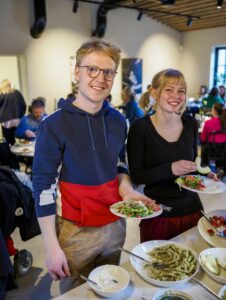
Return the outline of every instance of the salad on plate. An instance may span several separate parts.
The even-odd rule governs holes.
[[[127,200],[119,202],[118,202],[114,204],[110,207],[111,212],[116,215],[121,217],[128,218],[141,218],[139,219],[145,218],[154,217],[161,214],[162,210],[160,205],[154,203],[154,204],[148,201]]]
[[[192,189],[198,190],[202,190],[207,187],[205,185],[202,177],[198,175],[187,175],[185,176],[181,176],[177,178],[175,182],[180,186],[184,186],[188,187]]]

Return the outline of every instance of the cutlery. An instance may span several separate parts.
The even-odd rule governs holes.
[[[173,208],[162,204],[159,205],[161,206],[162,210],[170,212],[172,209]]]
[[[120,250],[125,252],[126,253],[131,255],[141,260],[150,265],[156,269],[162,269],[167,267],[169,266],[165,263],[160,262],[156,261],[151,262],[151,261],[146,260],[146,259],[123,248],[121,248],[119,247]]]
[[[102,289],[102,287],[96,282],[92,280],[81,274],[80,273],[80,277],[88,282],[89,282],[95,285],[97,288]]]
[[[211,226],[214,231],[214,232],[218,237],[222,238],[226,238],[226,233],[225,235],[223,231],[219,231],[212,225],[210,220],[208,216],[201,210],[201,213]]]
[[[203,283],[195,277],[193,277],[192,280],[199,284],[201,286],[214,296],[217,298],[215,299],[220,299],[221,300],[221,298],[213,291]]]

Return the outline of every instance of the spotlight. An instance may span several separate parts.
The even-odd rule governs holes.
[[[74,0],[72,11],[73,13],[77,13],[79,5],[78,1],[76,0]]]
[[[192,27],[192,21],[193,21],[192,17],[189,17],[187,21],[186,25],[190,27],[191,25]]]
[[[141,20],[143,16],[143,12],[141,11],[140,11],[137,17],[137,20],[140,21]]]
[[[163,4],[161,5],[174,5],[175,4],[175,0],[161,0],[159,1]]]
[[[221,9],[223,4],[223,0],[217,0],[217,8],[220,9]]]

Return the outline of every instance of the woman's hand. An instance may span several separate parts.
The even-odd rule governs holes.
[[[212,172],[211,172],[207,174],[207,177],[215,181],[219,181],[219,178],[218,178],[216,173]]]
[[[187,160],[178,160],[180,161],[173,162],[171,165],[172,172],[175,176],[179,176],[191,173],[191,172],[195,172],[197,170],[197,166],[196,166],[195,162]]]

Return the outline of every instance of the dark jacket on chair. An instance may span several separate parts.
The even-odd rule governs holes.
[[[34,206],[34,201],[32,197],[32,193],[30,189],[23,185],[11,169],[6,167],[0,166],[0,226],[2,233],[5,238],[9,237],[16,227],[19,227],[21,239],[24,241],[26,241],[39,234],[40,234],[40,230],[35,213]]]

